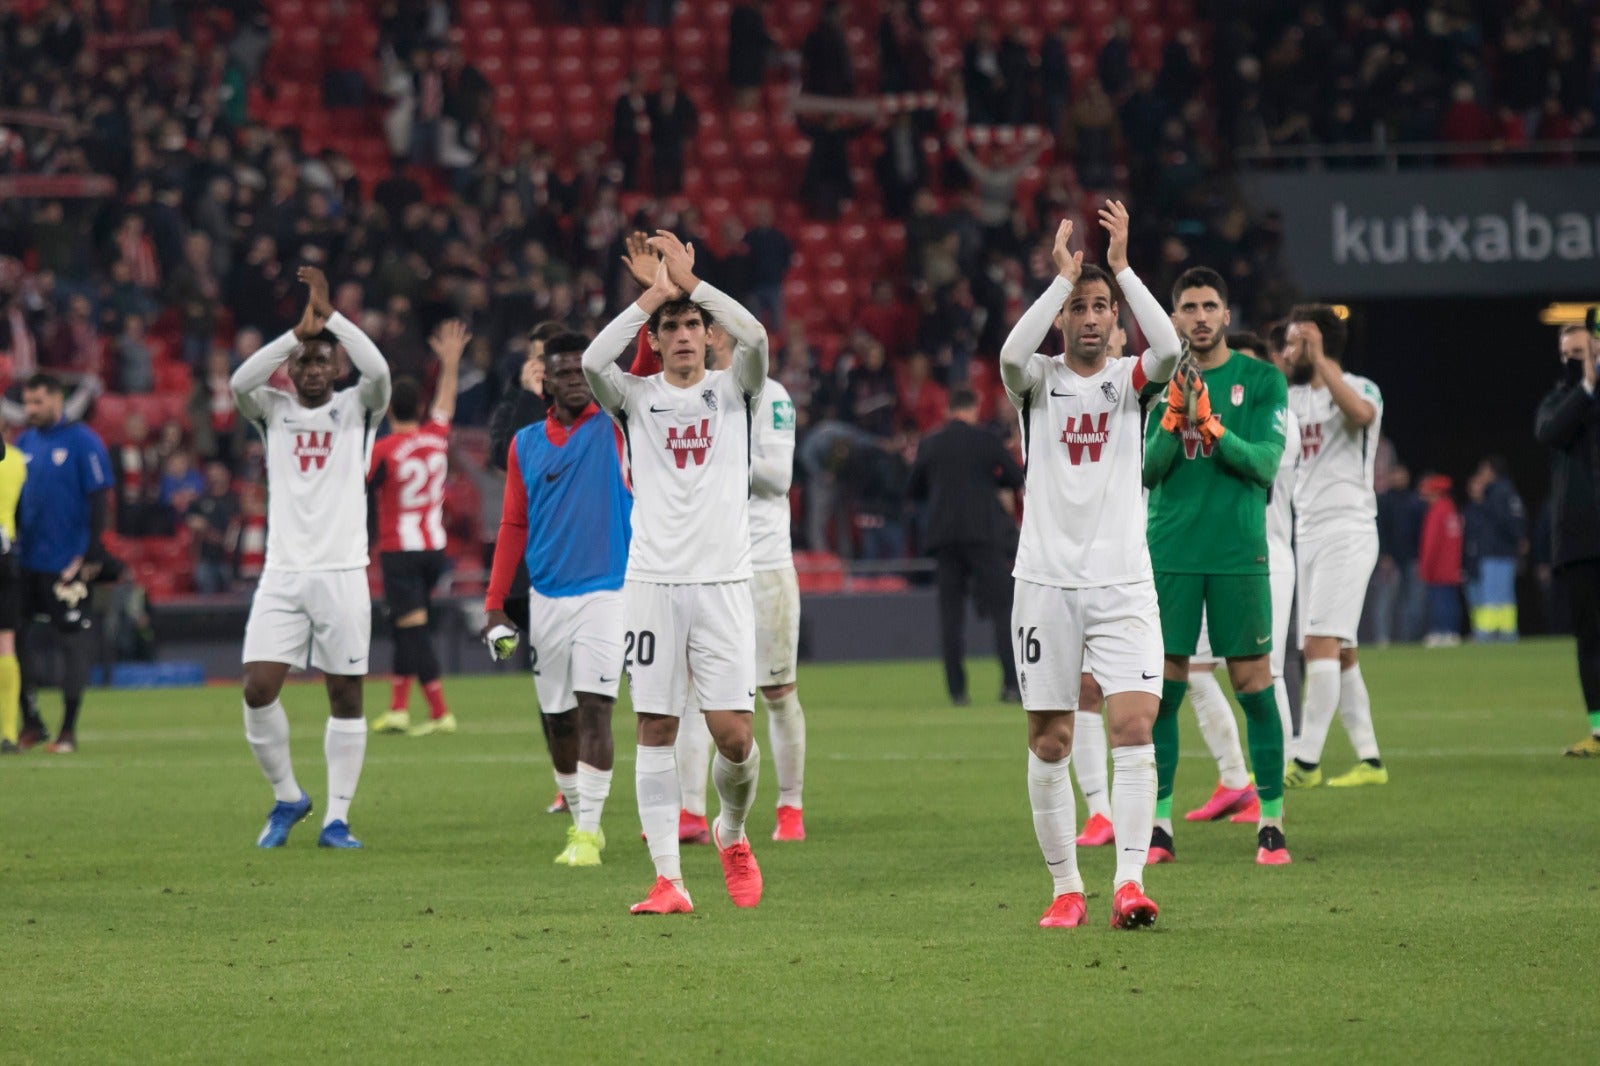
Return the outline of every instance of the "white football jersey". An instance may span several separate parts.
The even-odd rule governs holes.
[[[1295,530],[1301,540],[1327,537],[1350,531],[1373,532],[1376,522],[1375,466],[1383,411],[1382,395],[1373,381],[1345,372],[1342,379],[1360,396],[1375,406],[1376,418],[1366,427],[1351,424],[1334,402],[1328,388],[1297,385],[1289,387],[1289,407],[1300,425],[1300,456],[1294,489]]]
[[[266,442],[266,468],[268,491],[268,529],[265,570],[292,572],[366,568],[368,561],[367,518],[365,475],[380,415],[364,410],[356,388],[341,390],[321,407],[305,408],[289,393],[265,386],[251,395],[263,414],[256,422]]]
[[[758,571],[781,570],[793,566],[791,536],[791,512],[788,492],[765,493],[758,484],[753,484],[749,503],[753,570]],[[768,379],[755,410],[753,426],[753,463],[760,463],[764,460],[792,467],[795,442],[796,422],[794,405],[785,387],[774,379]]]
[[[1039,383],[1024,397],[1007,390],[1021,417],[1027,478],[1026,501],[1014,576],[1033,583],[1064,588],[1102,587],[1154,579],[1146,539],[1146,512],[1142,488],[1143,422],[1139,393],[1146,379],[1142,357],[1110,360],[1094,377],[1079,377],[1060,356],[1033,355],[1027,376]]]
[[[1266,533],[1268,549],[1269,572],[1294,574],[1295,569],[1293,550],[1294,516],[1293,495],[1301,438],[1298,421],[1292,411],[1286,411],[1285,444],[1279,467],[1270,491],[1266,517]]]
[[[238,410],[259,429],[266,444],[268,503],[265,571],[292,572],[361,569],[368,565],[366,474],[376,430],[390,399],[390,377],[381,353],[359,329],[336,312],[327,323],[363,376],[360,385],[336,392],[320,407],[304,407],[295,395],[264,384],[299,346],[290,332],[264,346],[237,369],[232,380]]]

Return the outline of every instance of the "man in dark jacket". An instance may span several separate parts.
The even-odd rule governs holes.
[[[1390,472],[1388,486],[1377,498],[1377,517],[1380,557],[1373,583],[1375,643],[1385,645],[1396,639],[1406,642],[1418,640],[1422,633],[1425,591],[1417,571],[1422,530],[1427,507],[1411,484],[1409,469],[1397,463]]]
[[[1578,651],[1580,684],[1588,713],[1589,736],[1565,750],[1568,756],[1600,757],[1600,405],[1596,401],[1596,357],[1600,342],[1581,326],[1568,325],[1559,336],[1563,379],[1540,403],[1535,424],[1535,439],[1552,450],[1552,565],[1569,598]]]
[[[1482,641],[1515,641],[1517,634],[1517,617],[1515,577],[1518,560],[1527,550],[1526,515],[1523,504],[1509,478],[1509,466],[1503,456],[1494,455],[1484,458],[1474,475],[1474,505],[1469,510],[1467,539],[1470,545],[1474,575],[1471,583],[1472,623],[1475,639]]]
[[[999,502],[999,489],[1021,490],[1025,474],[1000,439],[978,427],[978,399],[973,391],[964,387],[951,391],[948,424],[922,442],[911,471],[907,496],[928,502],[924,548],[935,557],[943,656],[949,694],[958,707],[969,703],[964,665],[965,598],[970,593],[979,612],[990,617],[1003,678],[1002,701],[1020,700],[1009,632],[1013,584],[1010,572],[1016,544],[1016,526]]]

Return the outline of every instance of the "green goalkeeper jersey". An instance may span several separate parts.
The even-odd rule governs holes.
[[[1282,372],[1268,364],[1232,350],[1222,365],[1202,372],[1213,409],[1226,430],[1214,445],[1207,445],[1197,430],[1186,424],[1179,435],[1161,429],[1162,406],[1153,409],[1148,419],[1142,480],[1149,490],[1147,536],[1153,569],[1158,572],[1227,575],[1268,574],[1266,509],[1285,443],[1287,384]]]

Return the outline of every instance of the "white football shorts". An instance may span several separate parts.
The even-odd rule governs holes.
[[[1289,626],[1292,618],[1295,584],[1295,573],[1291,570],[1270,572],[1273,643],[1269,659],[1272,676],[1279,679],[1283,676]],[[1211,653],[1207,622],[1203,615],[1195,656],[1191,656],[1190,661],[1192,665],[1214,664],[1221,661]]]
[[[796,681],[800,614],[800,599],[796,570],[790,566],[779,570],[755,571],[752,580],[752,592],[755,612],[756,678],[759,686],[770,687],[790,684]]]
[[[365,569],[293,572],[268,569],[262,575],[252,598],[242,649],[242,662],[277,662],[304,670],[308,665],[327,674],[353,676],[367,675],[371,632],[371,598]]]
[[[618,590],[599,591],[571,597],[545,597],[530,589],[528,642],[533,656],[533,679],[542,714],[563,714],[577,707],[577,692],[587,692],[615,699],[623,670],[624,646],[622,595]]]
[[[756,650],[753,596],[750,581],[671,585],[629,580],[623,588],[624,646],[633,707],[636,713],[681,717],[686,708],[753,711],[756,686]]]
[[[1358,629],[1368,584],[1379,554],[1376,528],[1368,534],[1346,534],[1314,540],[1303,540],[1297,543],[1297,590],[1299,601],[1298,623],[1301,648],[1308,637],[1337,637],[1343,647],[1357,647]]]
[[[1122,585],[1067,590],[1017,579],[1015,585],[1011,627],[1015,658],[1025,711],[1077,710],[1082,673],[1091,674],[1107,696],[1132,691],[1161,695],[1164,652],[1154,580]]]

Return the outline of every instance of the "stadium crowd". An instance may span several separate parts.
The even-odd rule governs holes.
[[[591,335],[637,291],[619,262],[628,231],[666,226],[696,244],[701,274],[762,315],[773,337],[773,374],[794,396],[800,430],[796,479],[806,503],[798,543],[848,556],[900,558],[917,547],[904,485],[919,437],[944,421],[947,389],[968,384],[980,395],[982,417],[1011,434],[994,364],[999,345],[1048,272],[1040,219],[1071,217],[1093,235],[1093,206],[1112,191],[1141,205],[1131,247],[1157,294],[1197,262],[1223,271],[1241,324],[1280,318],[1290,303],[1274,217],[1251,212],[1233,170],[1238,152],[1319,143],[1569,140],[1591,136],[1600,99],[1600,50],[1593,3],[1360,0],[1340,5],[1224,4],[1214,34],[1199,32],[1187,2],[1132,4],[1126,17],[1094,4],[1097,22],[1015,20],[1051,5],[799,4],[810,22],[787,39],[774,24],[795,17],[786,5],[635,3],[524,5],[534,18],[660,28],[711,18],[728,51],[697,71],[640,61],[595,90],[614,106],[589,140],[534,137],[501,106],[516,70],[484,50],[472,0],[93,4],[11,3],[0,22],[0,328],[0,375],[11,391],[38,369],[60,375],[74,390],[67,409],[107,437],[118,473],[116,528],[123,537],[180,537],[194,572],[174,590],[223,591],[260,566],[262,450],[236,415],[227,381],[237,364],[296,319],[292,279],[302,263],[327,269],[337,307],[374,337],[397,375],[435,376],[425,337],[446,316],[464,319],[474,335],[459,381],[452,528],[477,556],[498,491],[473,437],[520,372],[531,326],[550,319]],[[769,98],[780,100],[805,164],[704,214],[690,201],[708,126]],[[808,224],[855,220],[904,237],[867,286],[836,307],[814,293],[798,307],[793,284]],[[1407,517],[1393,558],[1402,582],[1424,553],[1419,522]],[[317,8],[315,35],[295,21]]]

